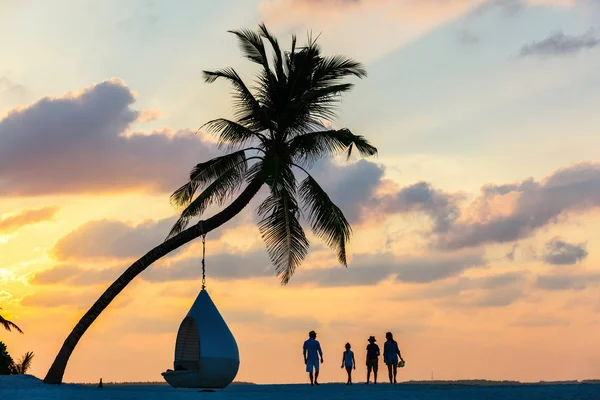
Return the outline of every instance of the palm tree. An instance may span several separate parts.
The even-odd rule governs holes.
[[[5,318],[0,315],[0,325],[2,325],[6,330],[10,332],[13,328],[20,333],[24,333],[23,332],[17,325],[10,321],[5,319]],[[0,306],[0,310],[2,309]]]
[[[18,362],[13,365],[13,373],[16,374],[26,374],[27,372],[30,368],[34,357],[34,353],[32,352],[26,352]]]
[[[342,93],[348,92],[354,85],[343,81],[348,77],[364,77],[366,72],[360,63],[342,56],[324,57],[316,41],[309,37],[306,46],[296,47],[296,37],[292,35],[291,50],[282,52],[277,39],[261,24],[257,32],[249,30],[232,31],[239,41],[244,57],[259,65],[256,87],[249,88],[233,68],[204,72],[205,82],[210,83],[224,79],[233,87],[235,121],[221,118],[206,123],[207,130],[217,135],[219,146],[230,153],[196,165],[191,171],[189,181],[171,195],[172,204],[182,208],[181,216],[164,242],[150,251],[126,270],[102,295],[81,319],[67,338],[43,382],[56,384],[61,383],[68,360],[77,342],[93,322],[130,281],[155,261],[188,242],[221,226],[241,212],[265,184],[270,193],[257,210],[261,219],[258,225],[269,255],[283,284],[287,283],[307,254],[309,242],[299,222],[300,206],[304,207],[312,231],[334,248],[341,264],[346,265],[346,244],[351,234],[351,227],[341,211],[307,171],[319,159],[344,152],[349,157],[354,148],[363,156],[375,155],[378,151],[366,139],[346,129],[326,129],[323,122],[336,116],[336,106]],[[210,204],[222,205],[234,197],[233,201],[219,213],[186,229],[191,219],[201,216]],[[296,179],[296,170],[306,176],[300,183]],[[272,62],[268,59],[266,44],[271,46]]]

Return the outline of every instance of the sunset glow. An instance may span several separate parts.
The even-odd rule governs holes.
[[[600,252],[600,159],[598,67],[600,63],[600,6],[590,0],[392,0],[245,0],[177,2],[154,0],[77,2],[71,0],[0,2],[0,246],[0,304],[2,315],[21,326],[25,334],[1,332],[11,353],[36,352],[31,373],[43,377],[73,326],[98,297],[133,262],[165,239],[178,215],[169,202],[170,194],[187,181],[191,167],[222,153],[208,133],[197,128],[211,119],[232,116],[230,89],[225,83],[204,84],[201,70],[232,66],[251,83],[255,66],[243,59],[229,29],[254,28],[264,21],[287,49],[293,32],[303,44],[308,32],[318,36],[325,55],[343,54],[365,63],[368,75],[342,100],[339,119],[325,123],[366,136],[379,151],[378,157],[327,160],[314,166],[312,173],[352,223],[348,269],[339,266],[335,252],[307,231],[311,246],[308,257],[287,286],[280,286],[256,225],[259,199],[252,200],[244,212],[206,238],[207,289],[237,339],[242,363],[236,380],[260,383],[305,382],[302,345],[310,330],[316,330],[324,352],[322,382],[345,381],[345,372],[338,367],[346,341],[351,343],[357,358],[357,374],[363,380],[366,339],[373,334],[383,344],[385,331],[393,331],[408,365],[399,372],[402,380],[446,379],[567,380],[600,378]],[[155,263],[126,288],[91,327],[72,354],[65,382],[161,381],[160,372],[172,367],[176,330],[201,288],[201,243],[198,239]],[[220,209],[210,206],[207,217]]]

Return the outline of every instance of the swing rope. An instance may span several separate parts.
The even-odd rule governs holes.
[[[200,221],[199,224],[200,226],[200,230],[202,238],[202,259],[201,263],[202,267],[202,290],[204,290],[206,286],[205,265],[205,252],[206,244],[205,246],[206,238],[206,233],[204,233],[203,226],[203,221]]]

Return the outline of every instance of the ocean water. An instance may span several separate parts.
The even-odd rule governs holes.
[[[119,400],[198,399],[247,399],[251,400],[264,399],[281,399],[285,400],[302,399],[329,399],[333,400],[360,399],[400,399],[404,400],[429,399],[503,400],[512,399],[535,400],[557,399],[564,400],[600,400],[600,385],[586,384],[559,385],[477,386],[409,384],[391,385],[387,384],[369,385],[358,383],[351,386],[340,384],[325,384],[313,387],[306,385],[233,385],[224,390],[209,392],[188,389],[184,390],[177,390],[167,386],[157,385],[106,386],[101,389],[93,386],[69,385],[56,386],[44,385],[35,378],[15,380],[11,377],[1,377],[0,382],[0,398],[32,400],[43,399],[56,400],[87,399],[91,400],[110,399]]]

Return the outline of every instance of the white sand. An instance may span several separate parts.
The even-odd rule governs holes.
[[[94,400],[108,399],[115,400],[138,399],[148,400],[171,399],[213,399],[218,400],[237,399],[280,399],[289,400],[300,399],[304,400],[313,399],[343,400],[350,399],[400,399],[404,400],[421,399],[468,399],[486,399],[495,400],[516,399],[539,400],[555,399],[564,400],[600,400],[600,385],[564,385],[497,387],[465,387],[449,385],[391,385],[387,384],[369,385],[358,383],[351,386],[340,384],[324,384],[317,387],[306,385],[233,385],[223,391],[207,392],[203,393],[196,390],[175,390],[168,386],[153,385],[127,386],[106,386],[101,389],[96,387],[71,384],[55,385],[45,385],[38,378],[28,375],[20,376],[0,376],[0,399],[49,400],[73,400],[77,399]]]

